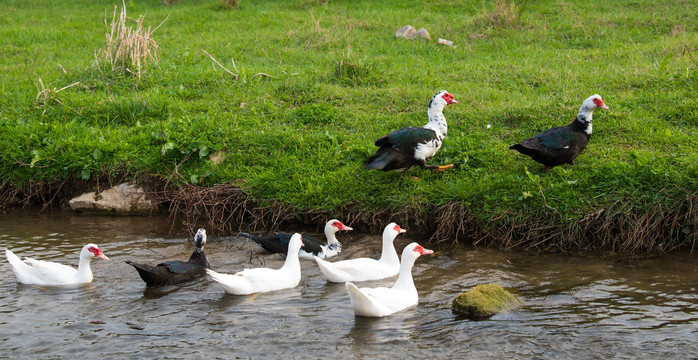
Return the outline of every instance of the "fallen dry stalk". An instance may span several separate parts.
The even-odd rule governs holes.
[[[203,52],[208,56],[220,67],[234,77],[236,78],[234,79],[239,79],[239,75],[230,71],[221,64],[211,55],[205,50],[202,49],[202,53]],[[236,71],[237,71],[234,61],[231,58],[231,61],[233,61],[233,65]]]
[[[45,113],[47,105],[49,101],[53,101],[62,104],[61,100],[57,96],[58,93],[71,87],[81,83],[77,82],[66,86],[59,89],[53,88],[54,89],[46,88],[41,78],[39,76],[39,85],[36,85],[38,92],[34,102],[41,103],[39,106],[44,108],[43,114]]]

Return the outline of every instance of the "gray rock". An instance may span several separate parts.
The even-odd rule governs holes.
[[[415,28],[410,25],[406,25],[398,30],[395,35],[398,38],[402,38],[413,39],[416,35],[417,32]]]
[[[145,191],[141,188],[132,184],[124,183],[99,193],[93,192],[83,194],[70,200],[69,203],[71,209],[82,212],[112,214],[121,214],[125,215],[140,214],[150,214],[158,211],[157,205],[147,198]]]
[[[424,28],[419,28],[421,29],[417,30],[414,37],[417,38],[429,40],[431,39],[431,37],[428,31]]]

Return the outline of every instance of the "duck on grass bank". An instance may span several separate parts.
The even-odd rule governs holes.
[[[442,111],[446,106],[457,102],[451,94],[443,90],[433,96],[429,103],[428,110],[428,123],[421,127],[407,127],[396,130],[378,139],[375,143],[379,148],[376,152],[366,163],[366,169],[387,171],[392,170],[403,172],[419,166],[431,170],[443,171],[452,168],[452,164],[443,166],[426,164],[439,150],[447,133],[447,123]]]
[[[93,258],[97,257],[105,260],[109,260],[95,244],[87,244],[82,249],[80,253],[78,269],[69,266],[54,262],[38,260],[31,258],[27,258],[23,261],[11,251],[9,249],[5,249],[7,259],[10,264],[18,282],[25,284],[51,286],[67,286],[91,283],[93,279],[93,275],[90,267],[90,263]]]
[[[289,251],[284,264],[280,269],[260,268],[250,269],[245,269],[233,275],[227,274],[222,274],[209,269],[205,270],[214,281],[219,283],[226,293],[237,295],[247,295],[256,293],[273,291],[297,287],[301,278],[301,270],[298,256],[298,252],[303,245],[301,234],[295,233],[291,238],[289,243],[288,250]]]
[[[384,230],[382,237],[382,253],[379,260],[368,258],[358,258],[334,262],[329,262],[316,257],[315,259],[321,271],[328,281],[340,283],[350,281],[360,281],[377,280],[396,275],[399,271],[400,267],[400,261],[394,246],[393,242],[397,235],[406,231],[395,223],[390,223]]]
[[[368,317],[384,317],[418,304],[418,293],[413,280],[411,271],[416,260],[419,256],[427,254],[433,254],[432,250],[425,249],[421,246],[413,242],[406,246],[403,250],[398,279],[391,288],[384,287],[370,288],[359,288],[349,281],[345,285],[349,295],[352,306],[356,315]]]
[[[350,227],[345,225],[339,220],[333,219],[326,223],[324,229],[324,233],[326,237],[326,242],[306,234],[302,234],[304,247],[299,251],[299,257],[311,259],[316,256],[323,259],[334,256],[341,252],[341,245],[336,236],[337,231],[347,231],[354,230]],[[242,232],[239,235],[250,239],[257,243],[270,253],[274,253],[287,254],[289,242],[292,236],[290,233],[282,232],[271,234],[251,234]]]
[[[586,99],[583,103],[575,120],[567,126],[555,127],[531,137],[509,147],[509,148],[529,156],[535,161],[544,165],[543,172],[546,172],[550,168],[567,163],[573,166],[573,160],[583,151],[587,144],[592,133],[592,119],[593,111],[598,108],[603,109],[609,109],[599,95],[595,94]]]
[[[166,285],[176,284],[188,281],[203,276],[206,269],[210,267],[207,257],[204,251],[204,247],[207,237],[205,229],[199,229],[195,235],[194,239],[195,247],[193,252],[188,261],[167,261],[154,266],[127,261],[125,262],[134,267],[138,272],[143,281],[149,286]]]

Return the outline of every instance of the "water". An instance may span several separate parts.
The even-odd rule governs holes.
[[[465,247],[457,250],[435,249],[439,253],[419,258],[413,271],[420,296],[420,305],[383,319],[367,319],[354,316],[343,284],[327,284],[313,261],[302,260],[302,284],[294,289],[250,296],[226,295],[217,283],[206,279],[177,286],[146,288],[134,269],[123,260],[155,263],[166,259],[187,259],[193,248],[184,231],[176,228],[171,236],[167,217],[85,217],[60,210],[40,215],[33,209],[27,212],[11,211],[0,215],[0,247],[9,247],[17,254],[77,266],[77,252],[88,242],[97,243],[111,260],[93,259],[92,264],[95,280],[91,285],[75,289],[58,289],[18,284],[4,257],[0,269],[0,357],[27,358],[73,357],[80,358],[382,358],[584,358],[696,358],[698,354],[698,267],[693,254],[674,253],[657,258],[630,260],[599,256],[537,255],[518,250],[510,251]],[[494,282],[515,290],[524,302],[523,308],[481,321],[459,319],[450,312],[450,302],[459,293],[481,283]],[[206,249],[213,269],[229,273],[248,267],[279,267],[283,260],[241,240],[210,237]],[[339,257],[379,256],[380,237],[352,234],[339,236],[345,249]],[[412,240],[406,233],[395,240],[399,250]],[[370,286],[389,285],[392,280],[362,283]]]

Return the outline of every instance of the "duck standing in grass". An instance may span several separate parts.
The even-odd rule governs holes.
[[[595,94],[586,99],[583,103],[575,120],[570,125],[559,127],[555,127],[509,147],[509,148],[529,156],[534,160],[544,165],[544,172],[553,167],[567,163],[572,165],[575,158],[583,151],[587,144],[592,133],[592,115],[594,110],[598,108],[603,109],[609,109],[599,95]]]
[[[378,139],[375,143],[379,148],[376,152],[366,163],[366,169],[387,171],[392,170],[403,172],[419,166],[431,170],[443,171],[452,168],[452,164],[443,166],[426,164],[439,150],[447,133],[447,123],[442,111],[446,106],[457,102],[451,94],[443,90],[433,96],[429,103],[428,110],[428,123],[421,127],[407,127],[396,130]]]

